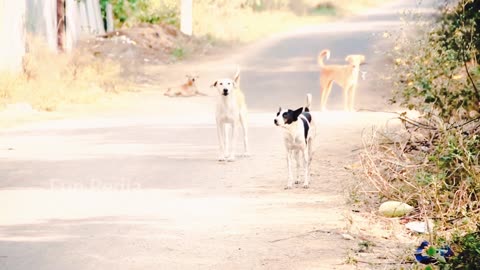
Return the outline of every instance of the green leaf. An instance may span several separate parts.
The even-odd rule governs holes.
[[[435,102],[436,98],[435,100],[435,97],[431,96],[426,96],[425,101],[427,103],[431,103]]]
[[[427,255],[432,256],[432,257],[436,255],[437,251],[435,247],[431,246],[426,250]]]
[[[439,255],[436,257],[439,262],[442,263],[446,263],[446,259],[442,256]]]

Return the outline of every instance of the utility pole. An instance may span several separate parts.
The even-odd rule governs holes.
[[[66,28],[65,13],[65,0],[57,0],[57,47],[59,52],[64,52],[65,48],[65,32]]]
[[[187,35],[191,36],[192,34],[192,6],[192,0],[181,0],[181,17],[180,28],[181,32]]]

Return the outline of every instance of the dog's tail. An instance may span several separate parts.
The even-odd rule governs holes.
[[[321,67],[325,66],[324,65],[324,61],[323,63],[325,56],[327,60],[330,58],[330,50],[326,49],[324,50],[323,50],[319,53],[318,58],[318,65]]]
[[[236,70],[236,72],[234,76],[234,81],[237,87],[239,88],[240,86],[240,67],[241,66],[237,65]]]
[[[309,92],[306,96],[306,105],[304,110],[305,112],[309,112],[310,110],[311,105],[312,101],[312,96]]]

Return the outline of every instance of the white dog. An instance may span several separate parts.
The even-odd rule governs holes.
[[[307,103],[305,108],[302,107],[296,110],[283,110],[280,108],[274,121],[274,124],[284,129],[284,140],[287,152],[288,178],[286,189],[292,188],[293,183],[292,161],[295,157],[297,166],[297,181],[294,183],[298,184],[300,179],[300,169],[301,157],[303,157],[304,169],[304,179],[303,188],[309,188],[310,172],[310,166],[312,155],[312,143],[316,133],[315,126],[310,113],[309,110],[312,98],[311,94],[307,94]]]
[[[218,98],[218,102],[216,110],[216,117],[217,131],[220,148],[220,152],[219,161],[235,161],[235,153],[234,148],[235,142],[234,137],[239,123],[243,131],[244,157],[249,155],[248,149],[247,118],[247,109],[245,101],[245,97],[243,93],[240,89],[240,71],[238,67],[234,79],[225,78],[215,81],[212,86],[216,88],[219,94]]]

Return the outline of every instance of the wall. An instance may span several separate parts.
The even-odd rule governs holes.
[[[0,42],[0,71],[8,71],[17,72],[22,70],[22,60],[25,50],[25,31],[24,27],[25,11],[25,1],[0,1],[0,34],[2,42]]]
[[[0,42],[0,71],[11,71],[16,72],[21,71],[22,65],[22,58],[28,48],[26,45],[26,37],[31,36],[42,37],[52,51],[57,51],[57,0],[0,0],[0,35],[5,42]],[[79,39],[105,33],[100,11],[99,0],[65,0],[65,14],[66,18],[65,43],[65,49],[68,51],[75,47],[75,45]]]
[[[50,49],[56,51],[57,47],[57,33],[56,4],[57,0],[26,0],[26,29],[27,33],[36,36],[40,36],[44,38],[48,45]]]

